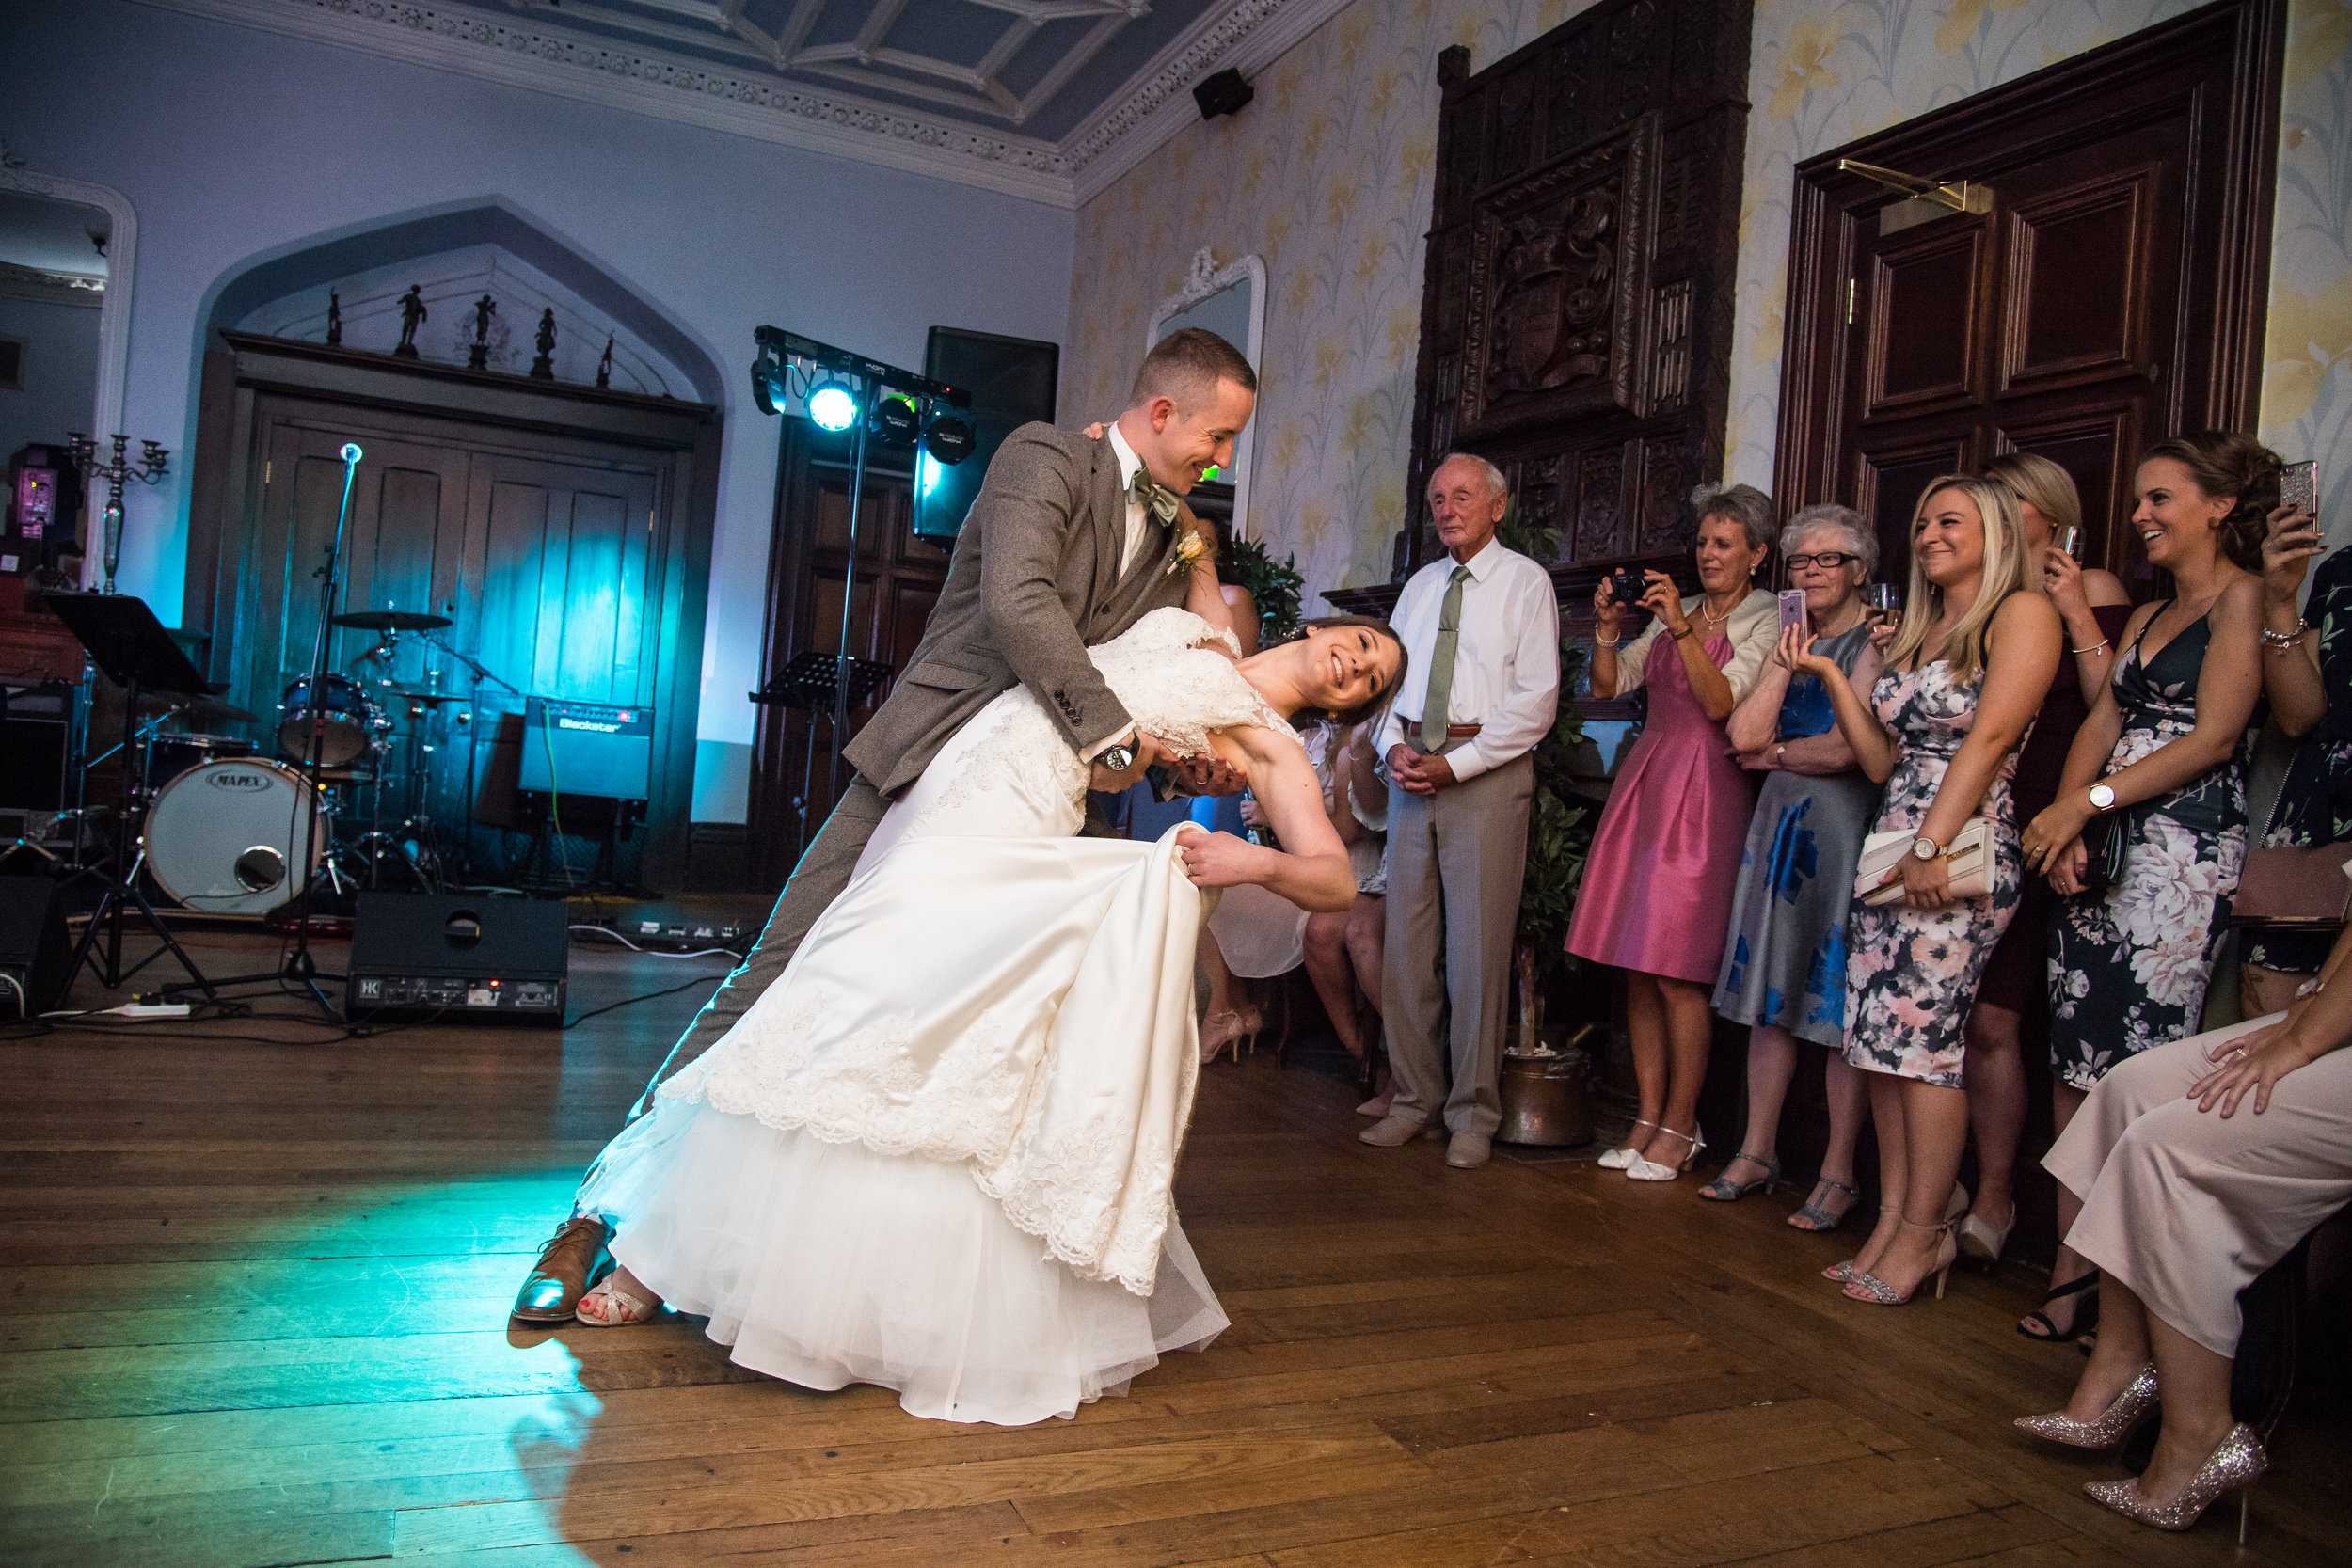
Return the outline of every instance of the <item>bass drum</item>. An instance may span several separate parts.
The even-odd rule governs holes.
[[[329,849],[329,832],[316,794],[295,769],[263,759],[212,763],[178,774],[156,794],[141,841],[148,870],[161,888],[182,906],[202,912],[264,914],[290,901],[309,880],[289,875],[309,844],[309,870],[315,873]],[[310,825],[313,813],[320,815],[315,831]]]

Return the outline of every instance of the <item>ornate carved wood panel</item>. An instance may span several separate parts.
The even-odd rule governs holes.
[[[1563,545],[1553,571],[1572,620],[1582,613],[1595,577],[1615,563],[1662,560],[1687,571],[1691,487],[1720,471],[1723,455],[1751,13],[1750,0],[1603,0],[1483,72],[1469,74],[1467,50],[1441,53],[1438,172],[1427,245],[1407,515],[1393,561],[1398,580],[1437,552],[1422,493],[1435,460],[1456,447],[1478,451],[1504,468],[1525,514],[1559,531]],[[1393,590],[1351,592],[1347,602],[1378,609]]]

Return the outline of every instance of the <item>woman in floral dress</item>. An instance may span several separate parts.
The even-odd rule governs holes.
[[[1843,733],[1867,775],[1887,784],[1874,831],[1914,833],[1914,849],[1881,884],[1901,881],[1903,897],[1873,908],[1856,895],[1850,911],[1847,1061],[1867,1072],[1881,1159],[1882,1214],[1861,1254],[1830,1271],[1852,1299],[1890,1306],[1906,1301],[1931,1274],[1940,1278],[1957,1254],[1947,1211],[1968,1131],[1968,1105],[1962,1083],[1965,1022],[1980,973],[2017,903],[2021,863],[2006,784],[2017,751],[2055,674],[2062,643],[2058,615],[2044,596],[2025,590],[2029,561],[2012,492],[1979,479],[1948,475],[1930,484],[1914,517],[1906,611],[1867,707],[1836,663],[1801,646],[1794,632],[1783,643],[1792,666],[1824,682]],[[1977,815],[1990,820],[1994,875],[1986,894],[1956,900],[1944,850]]]
[[[2131,1054],[2198,1033],[2209,976],[2245,857],[2247,730],[2262,688],[2260,553],[2265,516],[2278,499],[2280,459],[2248,436],[2213,434],[2154,445],[2137,466],[2135,520],[2152,564],[2172,575],[2176,596],[2134,611],[2113,679],[2072,745],[2058,798],[2025,828],[2024,852],[2066,899],[2052,923],[2050,957],[2055,1130],[2061,1134],[2100,1076]],[[2094,819],[2118,812],[2124,846],[2121,875],[2106,888],[2078,892],[2090,858],[2082,837]],[[2082,1292],[2089,1266],[2063,1247],[2052,1273],[2052,1296]],[[2059,1234],[2071,1229],[2080,1203],[2061,1188],[2058,1197]]]

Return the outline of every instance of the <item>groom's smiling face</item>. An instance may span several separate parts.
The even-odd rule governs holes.
[[[1234,442],[1254,411],[1255,395],[1229,378],[1218,378],[1206,395],[1196,392],[1181,402],[1166,396],[1152,398],[1144,406],[1152,433],[1151,451],[1135,442],[1154,480],[1181,495],[1189,493],[1206,468],[1231,467]]]

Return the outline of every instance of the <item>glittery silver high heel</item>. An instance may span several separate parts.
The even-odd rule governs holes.
[[[1843,1284],[1851,1281],[1858,1272],[1856,1265],[1858,1261],[1858,1256],[1832,1265],[1822,1271],[1823,1277],[1833,1282]],[[1882,1216],[1897,1211],[1897,1205],[1881,1204],[1879,1212]]]
[[[2248,1523],[2248,1488],[2267,1467],[2267,1456],[2255,1429],[2241,1422],[2221,1441],[2183,1491],[2169,1502],[2154,1505],[2142,1497],[2134,1480],[2086,1483],[2084,1490],[2090,1498],[2134,1521],[2169,1531],[2184,1531],[2192,1527],[2209,1505],[2228,1490],[2238,1489],[2240,1504],[2238,1544],[2245,1544]]]
[[[1844,1292],[1849,1299],[1883,1306],[1907,1305],[1926,1280],[1922,1279],[1909,1291],[1899,1291],[1869,1273],[1856,1271],[1845,1284]],[[1937,1300],[1943,1299],[1948,1272],[1959,1254],[1949,1221],[1933,1226],[1925,1226],[1903,1219],[1899,1222],[1906,1227],[1930,1231],[1941,1237],[1932,1272]]]
[[[2153,1361],[2146,1365],[2101,1415],[2087,1422],[2072,1420],[2061,1412],[2015,1418],[2014,1425],[2045,1440],[2095,1451],[2121,1445],[2159,1404],[2156,1367]]]

